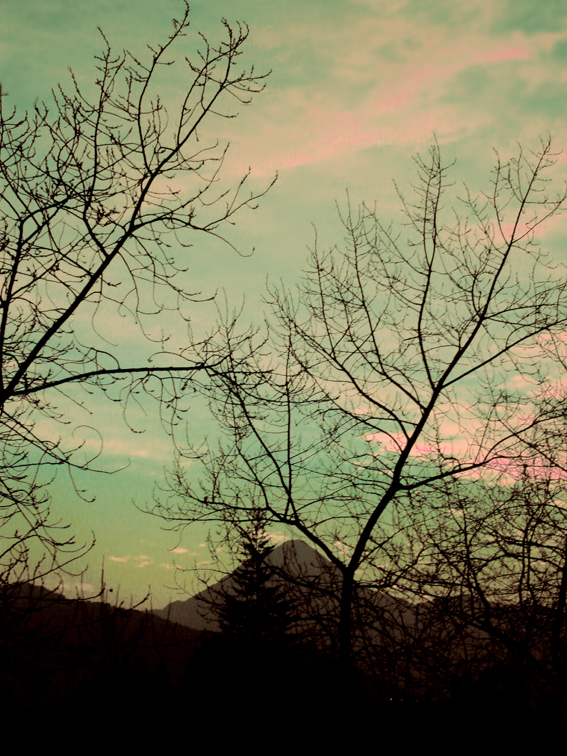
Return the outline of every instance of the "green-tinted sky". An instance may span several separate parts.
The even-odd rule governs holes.
[[[208,0],[191,3],[193,28],[216,40],[222,32],[221,18],[249,23],[248,61],[260,71],[272,68],[266,91],[217,133],[233,143],[225,168],[226,181],[234,180],[251,165],[257,187],[270,180],[277,169],[280,179],[255,214],[243,216],[231,237],[244,253],[255,247],[254,257],[240,258],[229,247],[196,240],[189,263],[192,288],[208,293],[225,288],[231,301],[237,302],[246,294],[250,319],[261,315],[259,298],[266,274],[293,278],[300,270],[316,224],[322,244],[335,242],[338,231],[334,202],[343,200],[348,187],[353,201],[376,199],[386,218],[394,212],[393,178],[407,188],[412,177],[411,155],[426,148],[435,133],[445,155],[458,157],[455,177],[478,188],[486,186],[495,147],[506,156],[517,142],[534,147],[540,135],[551,134],[557,150],[565,149],[567,105],[567,4],[561,0],[472,0],[466,3],[453,0]],[[173,581],[173,561],[183,566],[206,555],[202,533],[188,534],[175,554],[176,537],[161,532],[157,521],[139,514],[131,502],[144,506],[172,456],[171,442],[159,427],[152,407],[134,419],[143,434],[133,435],[123,423],[120,408],[95,399],[90,420],[105,440],[100,465],[110,471],[130,462],[129,469],[110,476],[87,475],[80,483],[98,498],[94,504],[82,504],[62,478],[54,492],[56,510],[73,522],[78,533],[96,532],[98,543],[90,558],[92,583],[104,555],[108,580],[127,593],[152,585],[157,606],[165,602],[164,583]],[[146,44],[164,39],[171,30],[171,16],[182,14],[182,2],[169,0],[0,0],[0,78],[9,103],[29,109],[37,98],[46,99],[56,84],[68,85],[70,65],[85,87],[93,78],[93,56],[100,50],[99,25],[113,47],[143,54]],[[214,316],[213,307],[204,305],[193,312],[196,323],[205,326]],[[139,338],[133,333],[118,335],[127,349]],[[205,414],[196,408],[188,423],[206,423]],[[85,417],[75,417],[76,425],[86,423]]]

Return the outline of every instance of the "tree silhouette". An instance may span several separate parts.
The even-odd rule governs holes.
[[[96,58],[96,76],[93,86],[82,85],[73,73],[70,89],[54,88],[51,101],[37,103],[30,114],[9,109],[6,92],[0,92],[0,562],[17,564],[31,540],[38,539],[52,556],[68,550],[70,560],[76,556],[74,543],[51,515],[47,486],[58,469],[92,469],[100,450],[87,454],[85,444],[58,440],[57,424],[70,424],[69,406],[92,412],[92,394],[98,392],[121,404],[126,422],[141,393],[158,402],[167,429],[178,420],[179,399],[204,371],[217,369],[223,357],[208,340],[196,356],[187,306],[207,298],[193,291],[185,276],[191,260],[193,244],[208,237],[230,243],[224,232],[243,208],[253,208],[265,191],[247,192],[248,173],[232,185],[223,183],[222,169],[228,148],[206,134],[222,119],[232,119],[264,86],[265,75],[239,66],[249,28],[223,21],[225,39],[212,45],[200,34],[200,47],[191,55],[175,55],[190,29],[189,6],[185,1],[185,11],[168,38],[137,56],[130,52],[114,53],[103,34],[103,50]],[[184,349],[172,345],[159,315],[170,309],[186,320],[187,337]],[[132,329],[146,339],[147,349],[138,345],[139,359],[130,359],[127,338]],[[161,76],[167,72],[169,80],[180,72],[184,88],[169,94]]]
[[[516,700],[518,709],[545,704],[554,696],[558,704],[564,697],[563,649],[565,642],[565,588],[567,521],[565,503],[565,483],[552,468],[542,467],[539,459],[537,465],[526,466],[516,480],[487,484],[459,481],[447,488],[447,505],[433,518],[415,523],[418,536],[424,547],[424,558],[405,574],[406,582],[420,600],[443,609],[443,616],[438,618],[437,629],[463,628],[466,632],[460,645],[461,658],[468,658],[472,679],[483,686],[484,697],[497,692],[509,708]]]
[[[294,644],[296,637],[293,631],[298,619],[298,607],[282,574],[269,560],[275,548],[265,530],[267,520],[263,510],[254,510],[251,520],[246,523],[233,523],[225,541],[231,548],[233,555],[242,562],[227,579],[221,581],[213,592],[212,603],[221,631],[226,652],[236,661],[239,657],[246,660],[246,664],[261,667],[269,660],[274,663],[283,661],[282,657]]]
[[[549,140],[532,153],[522,150],[505,162],[497,157],[489,190],[474,196],[466,187],[457,195],[437,143],[430,148],[428,159],[416,158],[418,176],[411,199],[401,196],[404,224],[398,229],[380,218],[376,208],[365,204],[356,213],[349,205],[341,217],[345,232],[344,248],[314,249],[296,295],[283,285],[270,287],[268,331],[259,333],[240,362],[229,356],[226,369],[210,386],[210,403],[222,437],[216,447],[187,449],[187,457],[201,461],[202,478],[188,477],[180,464],[173,468],[168,485],[176,495],[158,503],[155,511],[174,526],[222,519],[227,511],[242,514],[261,503],[272,521],[281,523],[319,548],[341,572],[340,652],[346,670],[353,659],[353,623],[358,587],[367,585],[396,593],[406,573],[425,556],[425,545],[405,536],[416,522],[437,516],[436,501],[450,506],[442,494],[446,481],[518,464],[528,452],[532,429],[543,422],[532,388],[554,383],[557,361],[546,344],[560,345],[567,322],[567,281],[535,240],[540,225],[564,209],[565,191],[551,192],[547,176],[555,161]]]
[[[247,521],[226,521],[219,539],[210,539],[211,555],[223,565],[218,549],[229,551],[231,558],[239,564],[218,582],[198,595],[199,604],[209,620],[213,618],[218,622],[219,632],[205,633],[200,646],[186,669],[183,690],[184,705],[197,713],[198,719],[208,727],[213,726],[220,710],[223,721],[237,728],[245,718],[253,716],[256,733],[268,736],[272,730],[274,714],[293,699],[298,707],[302,707],[302,690],[298,686],[304,664],[310,658],[303,633],[301,611],[293,585],[286,580],[285,572],[271,561],[274,548],[265,530],[267,522],[264,511],[255,509]]]

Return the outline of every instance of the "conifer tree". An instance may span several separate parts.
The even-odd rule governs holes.
[[[297,636],[291,629],[297,618],[296,603],[269,559],[274,549],[265,530],[266,521],[265,514],[259,510],[255,510],[249,525],[235,525],[230,540],[235,544],[235,553],[243,559],[242,563],[233,574],[231,582],[222,584],[215,596],[216,611],[226,650],[235,661],[257,662],[263,664],[269,659],[274,661],[290,650]]]

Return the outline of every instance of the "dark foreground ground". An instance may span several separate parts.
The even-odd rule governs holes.
[[[123,739],[153,745],[211,746],[225,742],[244,745],[248,752],[279,743],[337,747],[367,741],[376,752],[384,745],[394,745],[403,751],[411,745],[432,743],[442,752],[470,744],[519,743],[565,733],[567,724],[565,688],[558,674],[550,681],[536,680],[530,671],[497,661],[472,680],[463,674],[440,689],[443,669],[432,670],[435,686],[422,676],[419,694],[407,690],[407,682],[386,669],[357,668],[347,675],[340,670],[333,653],[302,637],[277,648],[268,642],[236,642],[218,634],[198,632],[143,612],[121,609],[98,602],[71,601],[38,589],[22,589],[3,604],[0,625],[0,710],[4,731],[11,726],[17,733],[83,742],[98,738]]]

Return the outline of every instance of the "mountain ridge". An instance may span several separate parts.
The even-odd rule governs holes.
[[[214,615],[215,594],[219,594],[230,589],[242,565],[238,565],[232,572],[187,599],[182,599],[170,602],[162,609],[153,611],[160,617],[197,630],[218,632],[219,626]],[[337,569],[333,564],[303,540],[288,540],[276,547],[266,558],[266,563],[274,568],[274,577],[284,575],[288,582],[308,580],[312,582],[320,580],[322,575],[330,574]]]
[[[273,580],[279,581],[296,594],[298,605],[303,611],[303,620],[337,625],[339,611],[339,600],[342,577],[340,569],[303,540],[296,539],[283,542],[266,557],[266,561],[274,570]],[[231,591],[231,586],[242,565],[238,565],[232,572],[188,598],[170,602],[162,609],[153,611],[160,617],[196,630],[218,632],[220,628],[215,615],[215,597]],[[363,604],[370,610],[378,608],[399,614],[408,614],[411,606],[407,601],[396,599],[375,589],[363,586],[358,592]]]

